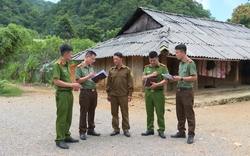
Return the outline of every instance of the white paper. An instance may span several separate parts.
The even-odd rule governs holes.
[[[97,76],[103,73],[107,78],[108,74],[103,70],[102,70],[96,73],[95,74],[92,78]]]
[[[169,79],[173,80],[173,76],[171,74],[167,73],[168,74],[163,74],[161,75]]]

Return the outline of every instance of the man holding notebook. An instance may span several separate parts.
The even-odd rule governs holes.
[[[159,62],[159,60],[157,52],[153,51],[152,50],[149,54],[149,60],[150,64],[145,66],[143,74],[142,79],[145,85],[145,98],[147,117],[147,131],[141,134],[143,136],[154,135],[154,109],[156,110],[157,120],[158,125],[159,129],[158,130],[158,135],[165,140],[166,136],[164,133],[165,129],[165,121],[164,117],[165,109],[165,101],[164,90],[164,86],[167,82],[167,80],[165,76],[163,76],[163,74],[167,74],[168,72],[167,66]]]
[[[95,119],[95,111],[97,104],[97,99],[96,84],[91,78],[96,75],[95,74],[92,64],[95,62],[96,57],[96,53],[92,51],[88,51],[85,56],[85,58],[83,62],[76,67],[75,72],[75,80],[82,85],[82,89],[81,89],[79,98],[80,110],[80,118],[79,127],[80,139],[82,140],[86,140],[86,131],[88,135],[96,136],[100,136],[100,133],[98,133],[94,130],[95,126],[94,117]],[[88,127],[87,124],[87,120],[88,122]]]

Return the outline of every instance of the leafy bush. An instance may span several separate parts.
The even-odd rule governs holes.
[[[41,75],[40,80],[40,82],[43,83],[50,83],[51,85],[52,81],[52,78],[53,80],[52,75],[52,70],[53,64],[58,60],[54,60],[54,61],[47,63],[43,65],[39,72],[40,72],[40,77]]]
[[[59,47],[64,43],[70,44],[73,48],[75,53],[82,51],[95,45],[97,43],[89,39],[77,39],[63,40],[59,37],[55,36],[48,36],[44,39],[38,39],[34,40],[28,45],[26,45],[19,49],[15,54],[11,56],[11,60],[6,67],[0,70],[0,78],[8,80],[13,80],[24,83],[52,83],[52,65],[60,56]]]
[[[0,80],[0,96],[11,97],[17,96],[21,96],[22,94],[22,90],[20,88],[13,86],[7,83],[9,82],[5,80]]]
[[[17,80],[19,76],[19,72],[21,67],[21,64],[18,62],[14,62],[10,64],[7,69],[7,72],[5,72],[4,77],[5,79],[16,80]]]

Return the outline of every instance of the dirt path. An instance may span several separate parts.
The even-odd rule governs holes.
[[[147,137],[143,137],[139,134],[146,130],[146,117],[145,113],[144,100],[140,98],[134,98],[130,105],[130,121],[132,138],[127,138],[123,135],[119,135],[111,138],[109,134],[112,130],[111,123],[110,106],[106,99],[106,94],[102,92],[99,93],[98,103],[98,107],[96,111],[96,131],[101,132],[101,137],[87,136],[87,140],[74,144],[70,144],[70,150],[62,150],[56,147],[54,142],[55,134],[55,129],[54,127],[56,115],[56,111],[54,99],[54,90],[43,90],[32,87],[22,87],[24,93],[22,97],[8,98],[0,97],[0,156],[25,155],[100,155],[108,156],[125,155],[155,155],[159,156],[164,155],[250,155],[250,135],[249,131],[250,127],[250,102],[246,102],[202,108],[195,108],[197,122],[196,135],[194,144],[190,145],[186,144],[186,139],[174,139],[170,138],[171,134],[176,132],[176,118],[174,105],[166,105],[166,110],[169,109],[172,111],[166,111],[165,117],[166,121],[166,131],[167,139],[161,139],[156,135]],[[74,92],[75,100],[73,118],[71,129],[72,136],[78,138],[78,120],[79,116],[78,93]],[[155,130],[158,128],[155,123]]]

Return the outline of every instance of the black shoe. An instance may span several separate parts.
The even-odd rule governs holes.
[[[154,132],[147,131],[143,133],[140,134],[143,136],[154,135]]]
[[[56,145],[58,147],[64,149],[69,149],[69,146],[63,141],[59,141],[61,142],[57,142]]]
[[[120,132],[118,131],[112,131],[114,132],[110,133],[110,136],[114,136],[120,134]]]
[[[64,140],[64,141],[68,143],[75,143],[80,141],[77,139],[75,139],[71,137],[68,138]]]
[[[166,136],[163,132],[158,134],[161,138],[166,139]]]
[[[86,135],[84,134],[80,134],[80,139],[82,140],[86,140]]]
[[[98,136],[102,135],[101,134],[96,132],[97,131],[88,131],[87,135]]]
[[[188,136],[187,142],[188,144],[192,144],[194,141],[194,137],[192,136]]]
[[[126,131],[125,133],[124,131],[124,135],[127,137],[130,137],[131,136],[129,132],[130,131]]]
[[[186,134],[184,133],[177,132],[176,134],[172,135],[171,134],[171,138],[186,138]]]

